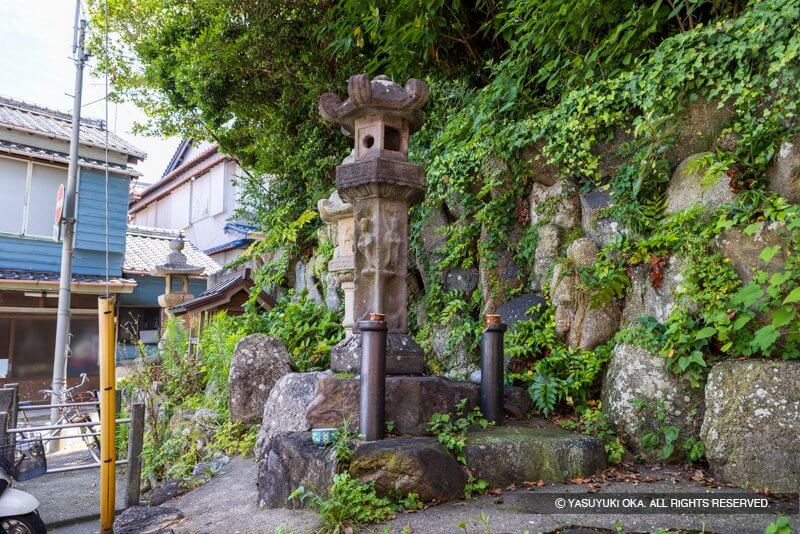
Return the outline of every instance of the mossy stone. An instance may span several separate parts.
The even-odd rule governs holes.
[[[607,459],[603,446],[596,438],[554,428],[498,427],[469,433],[466,450],[467,466],[475,471],[476,476],[485,479],[490,485],[503,487],[508,485],[542,480],[547,483],[562,482],[573,478],[589,476],[607,467]]]

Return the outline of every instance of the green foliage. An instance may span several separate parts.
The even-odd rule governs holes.
[[[442,444],[462,465],[466,465],[465,449],[466,445],[466,433],[471,427],[479,426],[484,429],[493,424],[483,417],[478,406],[469,411],[467,407],[469,400],[464,398],[455,405],[453,413],[434,413],[427,426],[429,431],[436,436],[438,442]]]
[[[568,348],[559,341],[555,331],[555,317],[553,308],[549,306],[542,310],[529,310],[536,319],[517,322],[510,328],[505,339],[505,352],[507,356],[517,360],[517,367],[526,365],[527,369],[521,369],[508,373],[508,379],[511,384],[527,387],[532,399],[534,408],[545,415],[550,415],[556,408],[560,401],[567,401],[570,405],[581,406],[598,393],[604,367],[611,357],[611,345],[601,346],[592,351]]]
[[[389,499],[380,498],[375,494],[374,483],[361,484],[345,472],[334,475],[332,483],[326,495],[321,495],[314,491],[301,486],[294,490],[288,500],[298,500],[306,505],[319,514],[321,525],[319,532],[333,534],[343,534],[354,528],[383,521],[392,516],[396,509]]]
[[[357,437],[357,433],[350,430],[350,428],[353,416],[347,416],[337,430],[335,439],[332,445],[337,464],[340,470],[346,469],[349,465],[353,454],[353,439]]]
[[[646,451],[654,451],[660,448],[659,454],[661,459],[665,460],[671,457],[675,453],[677,442],[679,435],[679,429],[671,425],[665,425],[666,417],[666,411],[663,397],[660,397],[654,401],[646,402],[636,398],[630,402],[640,411],[649,411],[655,416],[655,426],[646,430],[642,433],[641,440],[642,448]]]
[[[465,486],[465,498],[471,498],[475,496],[483,494],[489,489],[489,485],[487,481],[481,478],[477,478],[471,473],[469,473],[467,482]]]
[[[558,423],[563,428],[580,432],[595,437],[602,442],[610,463],[614,464],[621,462],[625,452],[624,446],[622,444],[620,438],[616,436],[608,421],[607,416],[602,410],[602,402],[596,408],[588,407],[578,411],[580,420],[576,421],[566,420]]]
[[[410,159],[426,166],[426,198],[411,211],[411,247],[424,289],[411,305],[413,332],[424,348],[430,348],[435,325],[447,329],[446,352],[464,347],[474,360],[487,298],[509,298],[526,287],[525,268],[513,288],[496,274],[504,250],[524,266],[534,260],[539,224],[551,219],[557,198],[535,207],[541,222],[527,227],[530,182],[543,166],[585,190],[598,186],[610,192],[612,204],[602,215],[616,218],[628,232],[606,247],[595,264],[577,271],[593,306],[621,298],[630,287],[629,269],[647,265],[654,286],[670,258],[684,259],[684,299],[662,325],[646,320],[618,338],[638,338],[664,356],[667,367],[701,385],[709,366],[722,358],[800,354],[797,210],[763,192],[765,172],[781,142],[800,132],[796,109],[800,100],[800,0],[637,2],[629,0],[508,0],[504,2],[400,2],[335,0],[326,4],[219,0],[110,0],[108,25],[112,44],[107,56],[102,46],[105,1],[91,0],[92,51],[115,80],[115,98],[133,100],[147,110],[150,131],[216,141],[243,166],[244,216],[260,226],[265,236],[246,256],[262,266],[255,275],[260,287],[271,290],[287,284],[286,270],[299,258],[330,254],[330,243],[318,242],[315,204],[333,188],[333,166],[347,153],[347,142],[336,127],[321,122],[316,109],[320,93],[343,90],[343,81],[355,72],[386,73],[401,81],[410,76],[426,78],[432,87],[424,127],[411,138]],[[530,388],[537,410],[550,414],[562,401],[579,407],[595,395],[610,346],[583,352],[563,347],[548,325],[520,326],[508,355],[522,363],[509,374],[513,382]],[[665,217],[665,186],[676,163],[672,149],[697,129],[686,109],[700,104],[726,109],[730,117],[718,132],[703,132],[703,155],[692,162],[706,188],[729,175],[737,202],[709,218],[692,209]],[[782,269],[774,269],[780,253],[769,246],[762,255],[763,271],[744,284],[710,246],[726,228],[755,232],[777,222],[791,246]],[[273,331],[290,346],[297,369],[324,367],[329,347],[341,333],[302,325],[305,305],[295,305],[295,312],[251,331]],[[481,268],[483,291],[461,294],[447,290],[445,273],[454,268]],[[421,233],[425,219],[437,209],[447,222],[440,229],[446,244],[435,252],[426,251]],[[183,387],[191,399],[200,369],[187,365],[185,378],[175,377],[175,395]],[[456,363],[445,359],[429,367],[445,372]],[[539,164],[529,165],[530,147]]]
[[[702,460],[705,456],[705,446],[703,442],[693,437],[688,437],[683,440],[682,447],[685,455],[689,462],[696,462]]]
[[[280,339],[286,346],[290,355],[292,367],[299,372],[326,369],[329,365],[331,348],[345,336],[339,315],[327,309],[326,305],[314,303],[305,293],[298,296],[291,293],[285,297],[278,299],[274,308],[264,314],[249,313],[244,317],[242,329],[248,332],[261,332]]]
[[[236,343],[249,332],[240,328],[238,319],[219,313],[212,317],[201,332],[197,347],[190,354],[188,336],[180,321],[172,318],[165,325],[157,359],[153,359],[142,350],[133,373],[121,380],[119,386],[131,396],[142,401],[145,406],[145,436],[143,448],[143,476],[155,478],[187,476],[197,463],[211,459],[216,454],[248,454],[254,446],[258,427],[248,428],[239,423],[233,424],[228,417],[228,377],[231,359]],[[174,415],[178,416],[174,425],[169,422]]]
[[[765,534],[792,534],[793,531],[786,516],[780,516],[774,521],[768,525],[765,529]]]

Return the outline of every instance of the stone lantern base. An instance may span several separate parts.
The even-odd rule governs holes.
[[[386,370],[388,375],[421,375],[424,371],[424,352],[414,339],[407,334],[389,333],[387,337],[387,351]],[[331,369],[335,372],[350,372],[359,373],[361,358],[361,333],[354,333],[354,335],[343,340],[331,349]]]

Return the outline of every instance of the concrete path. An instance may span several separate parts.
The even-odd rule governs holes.
[[[548,515],[531,512],[530,495],[546,492],[570,492],[596,496],[613,493],[691,492],[700,495],[734,490],[714,487],[711,480],[693,471],[665,468],[638,472],[611,472],[579,484],[561,484],[504,491],[498,495],[486,495],[477,499],[449,503],[412,513],[402,513],[388,523],[368,528],[368,532],[419,533],[496,533],[549,532],[570,527],[592,527],[615,532],[618,524],[627,532],[652,532],[658,529],[676,529],[723,533],[763,533],[764,528],[776,518],[770,515],[601,515],[595,514],[573,515]],[[234,458],[224,471],[205,485],[164,505],[179,508],[187,518],[173,527],[176,533],[222,533],[239,534],[280,532],[300,534],[313,533],[318,527],[316,513],[285,509],[257,510],[256,469],[251,458]],[[61,534],[84,534],[96,532],[96,521],[53,530]],[[800,527],[797,500],[779,503],[791,517],[791,523],[796,532]]]
[[[50,527],[78,522],[98,517],[100,504],[99,489],[99,468],[45,475],[25,482],[14,482],[13,487],[31,494],[40,501],[39,511],[45,523]],[[48,455],[48,467],[57,467],[92,463],[93,459],[85,449],[79,452],[71,451],[65,454]],[[122,509],[124,505],[125,479],[125,466],[117,466],[117,509]]]

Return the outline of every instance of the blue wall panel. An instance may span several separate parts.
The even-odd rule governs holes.
[[[81,169],[78,205],[78,222],[76,230],[76,245],[73,267],[74,274],[97,275],[105,275],[105,176],[102,171]],[[47,240],[0,236],[0,268],[53,272],[60,272],[61,250],[61,243]],[[110,277],[119,277],[125,249],[125,241],[129,180],[127,176],[109,173],[109,216],[108,221],[109,273]]]

